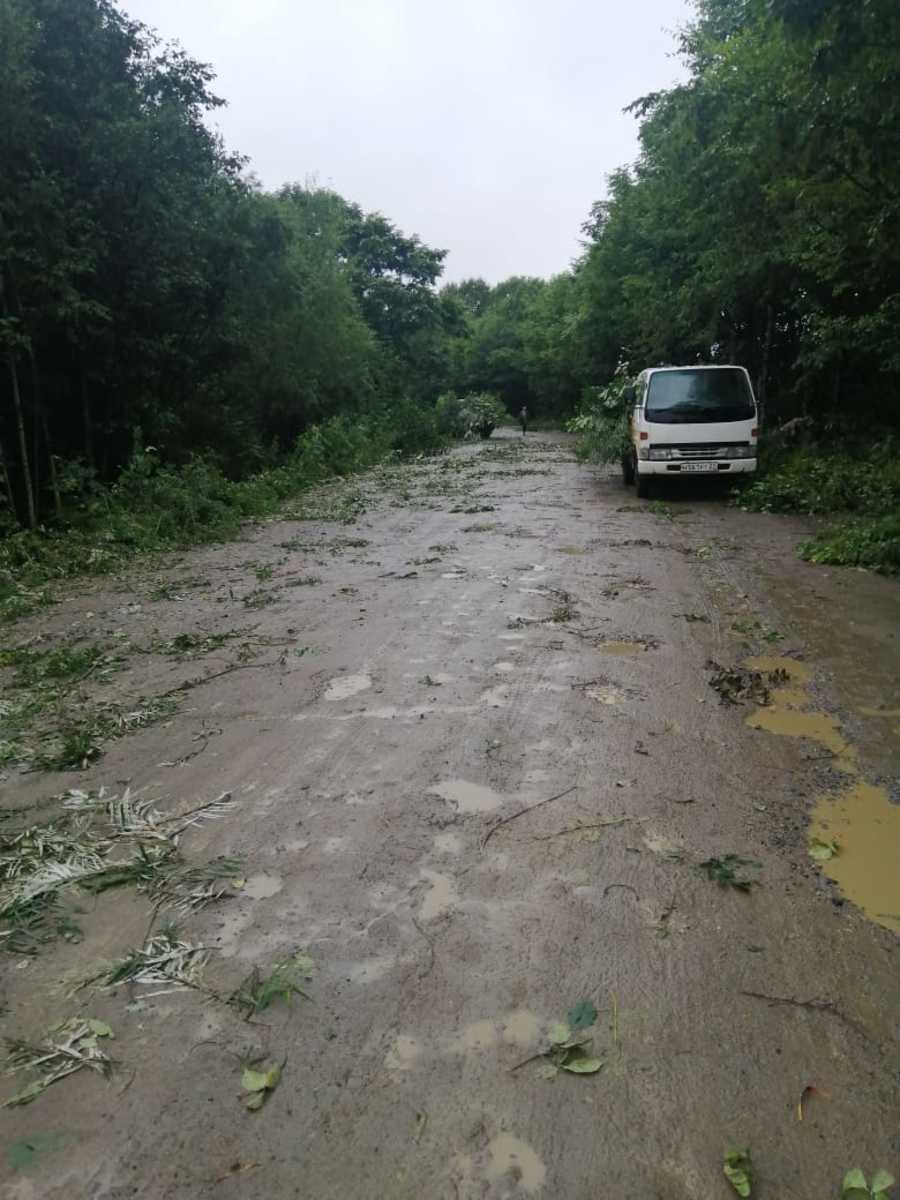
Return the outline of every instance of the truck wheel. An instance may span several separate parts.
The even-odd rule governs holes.
[[[650,498],[652,493],[652,481],[650,476],[646,475],[642,475],[636,470],[635,475],[636,493],[638,497],[643,499]]]

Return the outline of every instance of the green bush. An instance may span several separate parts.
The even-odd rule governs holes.
[[[575,452],[582,461],[605,463],[619,462],[631,449],[629,406],[625,398],[625,390],[631,381],[629,365],[624,362],[619,364],[611,381],[604,387],[591,387],[584,390],[578,415],[568,422],[566,428],[579,436]]]
[[[451,439],[459,439],[465,437],[467,430],[467,424],[464,406],[464,401],[452,392],[445,392],[438,397],[435,407],[435,412],[438,428],[442,434]]]
[[[462,409],[465,426],[465,436],[469,438],[477,436],[485,440],[489,438],[497,426],[509,421],[509,414],[498,394],[489,392],[466,394],[461,401]]]

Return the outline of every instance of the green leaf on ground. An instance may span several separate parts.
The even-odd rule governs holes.
[[[887,1200],[887,1192],[895,1183],[894,1177],[885,1169],[877,1170],[868,1184],[864,1173],[859,1167],[848,1170],[843,1179],[841,1194],[842,1200]]]
[[[834,857],[839,851],[839,845],[836,840],[830,839],[820,839],[816,837],[810,837],[808,848],[811,856],[817,861],[827,861]]]
[[[846,1173],[843,1179],[841,1194],[842,1198],[849,1198],[855,1200],[859,1197],[868,1197],[868,1188],[865,1176],[860,1168],[853,1168]]]
[[[548,1036],[550,1041],[554,1045],[562,1045],[570,1039],[571,1035],[571,1029],[566,1023],[557,1023],[550,1027]]]
[[[723,1170],[725,1175],[735,1192],[742,1197],[750,1197],[752,1180],[749,1148],[727,1150],[724,1159]]]
[[[568,1059],[561,1064],[562,1069],[569,1072],[583,1074],[592,1074],[598,1072],[601,1068],[603,1064],[603,1060],[597,1058],[585,1057],[576,1057]]]
[[[241,1081],[243,1089],[249,1094],[244,1097],[244,1103],[246,1108],[252,1111],[260,1109],[265,1102],[270,1092],[274,1090],[281,1078],[281,1068],[277,1063],[265,1069],[257,1071],[251,1068],[245,1068],[242,1073]]]
[[[86,1023],[94,1034],[98,1037],[114,1037],[113,1031],[109,1024],[105,1022],[96,1019],[88,1018]]]
[[[598,1014],[594,1004],[589,1000],[582,1000],[567,1012],[567,1019],[569,1027],[574,1031],[587,1028],[595,1023]]]

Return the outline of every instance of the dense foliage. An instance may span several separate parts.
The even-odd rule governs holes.
[[[610,459],[622,436],[619,364],[735,360],[751,370],[768,427],[799,414],[817,439],[850,448],[857,488],[830,488],[844,507],[869,521],[858,443],[900,420],[900,154],[900,7],[895,0],[695,0],[696,19],[678,35],[688,80],[630,106],[641,126],[638,161],[614,173],[583,227],[583,251],[572,267],[549,281],[516,276],[494,285],[473,278],[437,289],[445,255],[329,190],[291,185],[265,193],[204,123],[218,104],[209,70],[123,14],[112,0],[0,0],[0,528],[78,517],[133,462],[158,474],[180,468],[231,483],[280,470],[289,455],[296,484],[297,439],[319,426],[366,429],[369,445],[407,452],[433,449],[470,428],[455,397],[494,396],[496,421],[526,405],[533,420],[576,413],[589,452]],[[789,494],[799,471],[787,466],[777,487]]]

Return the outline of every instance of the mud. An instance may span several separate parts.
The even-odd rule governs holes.
[[[305,949],[317,964],[307,1000],[277,1001],[248,1023],[229,1005],[191,989],[142,999],[136,988],[71,992],[71,977],[142,944],[152,912],[145,898],[128,889],[80,899],[83,941],[48,944],[36,957],[3,960],[4,1034],[33,1040],[52,1023],[79,1012],[110,1022],[119,1066],[109,1082],[85,1071],[55,1084],[29,1106],[4,1111],[5,1147],[30,1139],[41,1150],[0,1160],[3,1200],[267,1200],[288,1195],[318,1200],[705,1200],[730,1194],[720,1168],[725,1144],[750,1145],[759,1197],[812,1200],[835,1195],[849,1166],[897,1168],[898,983],[897,976],[899,586],[883,578],[803,564],[793,554],[809,523],[741,512],[697,487],[665,497],[677,523],[629,497],[616,478],[576,464],[566,436],[499,434],[486,445],[336,486],[362,499],[355,522],[275,520],[229,546],[211,547],[75,587],[64,602],[5,631],[17,644],[33,637],[149,645],[187,632],[206,635],[253,625],[252,638],[278,642],[247,661],[227,644],[197,663],[136,651],[110,681],[86,680],[79,695],[131,703],[224,670],[183,692],[175,715],[110,742],[84,772],[8,774],[2,783],[6,808],[39,803],[69,787],[131,790],[176,813],[230,790],[237,806],[219,820],[186,829],[179,845],[190,862],[237,856],[243,880],[230,899],[179,919],[183,933],[210,951],[205,983],[224,998],[251,972]],[[552,1026],[583,998],[597,1005],[593,1052],[605,1062],[598,1075],[544,1078],[536,1061]],[[722,704],[708,685],[707,661],[737,666],[752,655],[792,664],[764,709]],[[240,1103],[242,1062],[283,1062],[282,1081],[256,1114]],[[760,863],[749,895],[711,883],[697,864],[730,853]],[[271,601],[249,615],[240,598],[257,590],[261,566],[271,567]],[[829,835],[840,849],[827,863],[810,858],[809,837]],[[833,1095],[795,1119],[799,1096],[810,1082]],[[459,508],[490,505],[491,525],[468,526]]]

